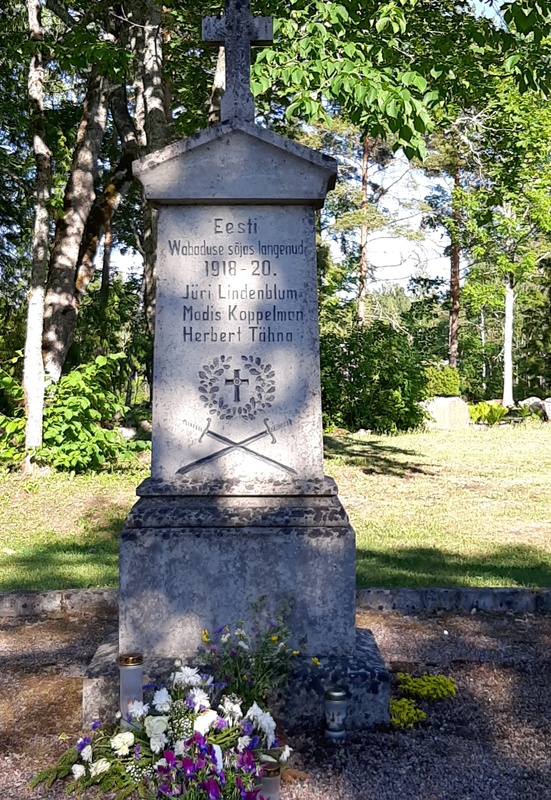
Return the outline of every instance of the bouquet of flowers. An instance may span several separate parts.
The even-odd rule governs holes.
[[[205,669],[209,663],[222,671],[222,680],[177,661],[166,686],[144,687],[151,693],[146,702],[132,702],[125,719],[120,718],[114,730],[105,733],[99,720],[93,724],[91,735],[79,739],[76,746],[65,753],[56,766],[45,770],[34,778],[31,787],[43,783],[49,786],[58,778],[71,777],[67,792],[79,793],[94,785],[102,792],[114,792],[117,800],[133,796],[147,799],[179,797],[198,800],[261,800],[260,781],[267,764],[287,761],[291,751],[288,746],[280,746],[275,734],[276,724],[271,714],[258,703],[281,677],[276,655],[284,656],[279,637],[284,637],[284,631],[270,634],[271,649],[264,641],[263,657],[259,656],[241,627],[231,636],[227,628],[221,628],[214,635],[220,635],[230,647],[212,652],[211,636],[205,631],[203,638],[208,647],[202,655]],[[234,692],[237,676],[247,690],[247,701]]]

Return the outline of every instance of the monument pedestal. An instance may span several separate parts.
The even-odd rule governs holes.
[[[194,482],[147,481],[137,490],[141,497],[128,516],[120,541],[120,652],[138,652],[192,659],[201,643],[201,631],[242,621],[244,629],[253,629],[252,605],[265,595],[273,612],[290,598],[293,607],[287,623],[292,633],[291,647],[305,647],[311,655],[350,655],[354,652],[355,579],[355,535],[337,495],[336,483],[328,478],[323,482],[309,482],[312,495],[260,495],[257,483],[252,494],[198,495]],[[243,487],[232,485],[226,488],[243,492]]]

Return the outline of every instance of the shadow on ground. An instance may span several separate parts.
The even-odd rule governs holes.
[[[436,548],[402,547],[389,552],[359,547],[356,552],[357,564],[357,584],[362,587],[459,587],[474,586],[495,587],[499,586],[541,588],[551,587],[551,566],[548,552],[531,545],[497,545],[483,558],[470,557]]]
[[[325,456],[329,461],[337,459],[347,466],[361,467],[363,474],[384,474],[404,477],[415,474],[432,475],[436,474],[419,461],[419,451],[407,449],[392,445],[386,441],[370,440],[349,436],[345,438],[328,435],[324,437]]]

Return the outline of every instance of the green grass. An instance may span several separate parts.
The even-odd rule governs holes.
[[[489,429],[473,428],[459,432],[436,432],[386,437],[353,435],[326,438],[327,472],[338,481],[341,497],[357,534],[357,581],[359,586],[417,586],[421,587],[498,586],[551,587],[551,425],[538,423]]]
[[[101,587],[115,587],[118,581],[118,536],[127,513],[135,500],[135,487],[147,475],[134,472],[126,475],[110,473],[70,477],[55,473],[26,480],[15,474],[3,475],[0,482],[0,590],[31,589],[55,589]]]
[[[551,425],[541,423],[444,433],[436,432],[387,437],[364,435],[326,436],[326,472],[337,480],[341,497],[357,533],[358,586],[510,586],[551,587]],[[65,476],[56,473],[29,480],[13,474],[1,476],[0,489],[0,590],[115,587],[118,579],[118,536],[127,513],[135,500],[135,488],[147,473]]]

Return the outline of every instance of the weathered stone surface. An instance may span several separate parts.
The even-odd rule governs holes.
[[[331,478],[326,477],[312,480],[305,480],[300,477],[296,478],[281,478],[277,477],[265,478],[253,474],[244,479],[229,477],[206,481],[198,480],[193,474],[175,475],[167,480],[155,478],[145,479],[138,487],[136,492],[139,497],[198,496],[251,496],[266,497],[283,495],[288,496],[298,496],[337,495],[338,491],[335,481]]]
[[[201,630],[243,620],[250,629],[253,619],[252,605],[265,593],[274,607],[291,595],[294,599],[294,607],[288,622],[295,646],[306,641],[309,651],[325,655],[333,653],[350,654],[354,648],[355,578],[355,552],[354,531],[350,526],[332,527],[282,527],[276,528],[167,528],[129,529],[122,532],[120,544],[120,651],[138,651],[159,656],[192,658],[201,642]]]
[[[473,609],[494,613],[503,613],[508,611],[532,613],[543,613],[551,607],[551,592],[547,590],[538,590],[507,588],[478,589],[474,588],[411,588],[388,589],[373,588],[357,590],[357,608],[406,614],[447,612],[454,613],[471,613]]]
[[[431,418],[425,423],[429,429],[450,430],[468,428],[470,422],[468,408],[467,404],[459,397],[444,397],[438,396],[428,401],[424,404],[427,411]]]
[[[532,412],[535,412],[541,410],[543,405],[544,400],[543,402],[539,397],[532,396],[518,402],[518,406],[523,407],[528,406]]]
[[[551,421],[551,398],[546,398],[543,402],[542,404],[544,413],[547,420],[547,421]]]
[[[348,701],[346,725],[347,730],[364,730],[389,722],[390,683],[388,670],[382,659],[371,631],[358,629],[356,633],[356,648],[353,656],[333,656],[319,658],[319,665],[314,664],[311,659],[300,657],[290,678],[288,690],[276,709],[276,715],[282,720],[289,731],[300,729],[323,731],[324,726],[324,693],[328,688],[343,687],[348,691]]]
[[[163,207],[159,213],[159,238],[155,349],[155,386],[153,408],[152,477],[159,478],[191,474],[197,480],[268,478],[323,479],[323,456],[315,256],[314,211],[308,208],[230,206],[226,207]]]
[[[337,497],[240,497],[169,497],[138,500],[126,519],[126,528],[191,527],[205,528],[214,527],[260,527],[289,526],[293,527],[318,526],[332,527],[347,525],[348,519],[345,511]]]
[[[182,141],[176,142],[133,163],[133,174],[142,183],[147,199],[157,205],[215,204],[220,207],[227,203],[250,205],[270,204],[305,205],[322,208],[327,192],[335,186],[337,167],[334,159],[276,134],[269,130],[241,120],[233,119],[212,127]]]

